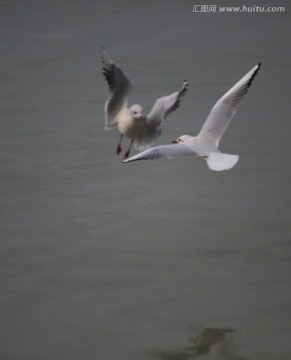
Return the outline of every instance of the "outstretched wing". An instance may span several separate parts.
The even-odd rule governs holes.
[[[181,99],[188,89],[188,82],[184,81],[179,91],[177,91],[172,94],[158,99],[155,103],[152,109],[146,118],[146,125],[142,133],[139,137],[135,138],[135,144],[138,149],[141,150],[145,149],[153,145],[153,144],[160,135],[161,131],[162,124],[166,117],[180,106]]]
[[[180,144],[171,144],[169,145],[164,145],[151,148],[131,157],[127,159],[123,160],[123,163],[135,161],[140,160],[151,160],[164,158],[168,159],[172,159],[180,157],[189,156],[193,156],[197,155],[196,153],[185,146],[186,145]]]
[[[105,129],[109,129],[116,125],[117,123],[116,117],[122,108],[127,106],[127,101],[128,93],[132,86],[131,82],[129,78],[123,70],[111,60],[107,52],[102,47],[101,52],[101,56],[103,68],[103,74],[108,84],[111,95],[109,99],[105,102],[105,114],[106,120],[105,125]]]
[[[220,98],[211,110],[198,136],[201,138],[209,139],[215,142],[217,147],[221,138],[235,114],[240,103],[242,99],[247,92],[260,67],[261,67],[261,62],[252,69],[240,80],[224,95]]]
[[[180,90],[175,92],[169,96],[165,96],[156,100],[155,104],[150,112],[147,116],[147,122],[151,124],[153,124],[157,127],[161,125],[161,124],[168,115],[175,110],[180,106],[181,99],[188,89],[188,82],[184,81]]]

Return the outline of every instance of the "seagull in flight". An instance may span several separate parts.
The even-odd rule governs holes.
[[[109,56],[105,49],[101,48],[101,57],[103,68],[103,74],[109,86],[110,96],[105,105],[105,129],[108,130],[116,126],[120,133],[120,137],[116,152],[118,156],[122,152],[121,143],[124,136],[131,139],[129,147],[125,154],[124,159],[128,158],[133,143],[138,150],[143,150],[148,148],[153,145],[156,140],[160,135],[163,122],[168,115],[179,107],[181,99],[188,89],[188,82],[184,81],[180,89],[170,95],[162,97],[156,100],[151,111],[147,116],[143,115],[141,106],[137,104],[128,107],[128,97],[132,84],[128,76]]]
[[[211,170],[218,171],[228,170],[235,166],[239,159],[239,155],[226,154],[219,151],[218,147],[222,136],[233,118],[242,99],[247,92],[259,70],[261,66],[261,62],[254,67],[244,76],[227,92],[218,100],[211,110],[202,128],[197,136],[183,135],[169,145],[164,145],[151,148],[129,158],[123,161],[125,163],[139,160],[143,160],[165,158],[169,159],[187,156],[196,156],[206,160],[208,166]]]

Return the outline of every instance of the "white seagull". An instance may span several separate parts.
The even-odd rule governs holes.
[[[103,68],[103,73],[108,83],[111,95],[105,104],[105,129],[108,130],[117,126],[120,132],[120,139],[116,151],[118,155],[122,151],[121,144],[124,135],[132,140],[124,158],[128,158],[133,142],[139,151],[151,147],[161,133],[162,123],[168,115],[179,107],[181,98],[188,89],[188,84],[185,80],[180,89],[172,94],[158,99],[150,112],[146,117],[142,113],[142,106],[135,104],[128,108],[128,95],[132,85],[131,81],[124,71],[116,64],[111,59],[103,47],[101,53]]]
[[[234,155],[222,153],[218,150],[219,143],[221,138],[235,114],[239,104],[243,97],[247,92],[261,65],[261,62],[253,68],[240,80],[224,95],[220,98],[211,110],[198,136],[194,137],[187,135],[181,136],[170,145],[164,145],[151,148],[127,159],[123,161],[124,163],[139,160],[155,159],[164,158],[171,159],[186,156],[197,156],[206,160],[208,166],[211,170],[218,171],[228,170],[235,166],[239,158],[239,155]]]

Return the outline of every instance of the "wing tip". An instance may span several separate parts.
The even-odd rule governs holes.
[[[182,86],[180,92],[181,95],[186,94],[184,93],[188,90],[189,86],[189,82],[187,80],[183,80]]]
[[[145,160],[153,160],[157,158],[158,158],[157,153],[156,153],[152,151],[156,149],[156,146],[155,148],[151,148],[141,152],[126,159],[124,159],[123,158],[122,163],[126,163],[131,162]]]
[[[262,62],[259,62],[256,66],[254,71],[251,76],[248,82],[247,89],[250,87],[254,79],[262,65]]]
[[[133,162],[139,160],[143,160],[143,158],[138,158],[130,157],[132,158],[124,159],[122,161],[123,165],[125,163]]]
[[[262,66],[262,62],[259,62],[257,65],[255,72],[254,70],[254,75],[253,76],[257,75],[256,74]]]
[[[102,60],[104,66],[113,65],[114,63],[114,62],[110,57],[104,46],[103,45],[100,49],[101,60]],[[107,62],[108,64],[106,64]]]

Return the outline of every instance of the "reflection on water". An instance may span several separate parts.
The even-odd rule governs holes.
[[[179,348],[172,351],[168,351],[160,350],[155,353],[155,358],[162,360],[185,360],[198,358],[208,354],[212,354],[219,359],[232,360],[247,360],[247,358],[240,356],[237,352],[234,336],[236,330],[229,328],[216,328],[206,327],[197,335],[193,337],[189,337],[188,340],[191,345],[184,348]]]

